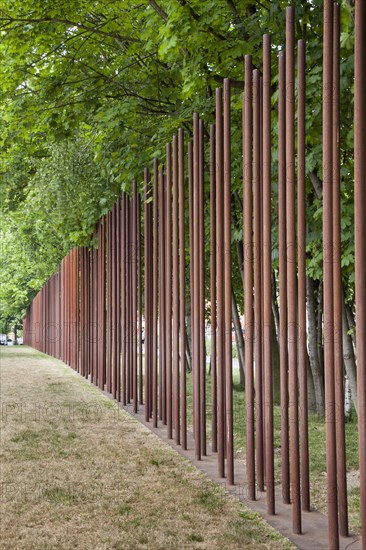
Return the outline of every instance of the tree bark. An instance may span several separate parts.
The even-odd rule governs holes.
[[[238,353],[239,366],[240,378],[240,383],[243,387],[245,386],[244,365],[244,341],[242,329],[239,316],[235,294],[232,288],[232,316],[235,332],[235,336]]]
[[[325,408],[324,391],[324,379],[322,366],[319,360],[318,343],[317,324],[314,291],[315,293],[314,280],[308,276],[306,279],[307,301],[308,334],[308,342],[310,366],[313,378],[316,402],[316,409],[319,417],[324,417]]]
[[[187,371],[192,371],[191,356],[191,313],[189,308],[187,306],[186,313],[186,324],[185,328],[186,334],[186,351]]]
[[[348,323],[345,300],[343,293],[342,300],[342,331],[343,353],[343,357],[345,369],[349,382],[351,393],[352,401],[355,408],[357,415],[357,383],[356,364],[353,344],[351,335],[348,332],[350,328]]]

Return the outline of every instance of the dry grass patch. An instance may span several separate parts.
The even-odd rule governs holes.
[[[85,549],[89,550],[132,549],[227,549],[258,548],[281,549],[292,548],[291,544],[264,523],[258,516],[210,481],[187,461],[99,392],[58,361],[25,347],[1,349],[1,463],[1,548],[29,550]]]

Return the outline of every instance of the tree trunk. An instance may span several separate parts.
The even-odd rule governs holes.
[[[318,289],[317,312],[317,317],[314,318],[316,322],[317,330],[317,337],[316,335],[317,343],[317,350],[319,363],[322,370],[324,372],[323,349],[323,284],[320,280]],[[315,292],[314,282],[312,279],[313,289]]]
[[[324,393],[324,383],[323,370],[319,360],[318,339],[318,335],[316,318],[314,289],[314,280],[308,276],[306,279],[307,301],[308,334],[308,342],[310,366],[313,378],[316,402],[316,409],[319,417],[324,417],[325,408]]]
[[[345,369],[348,378],[352,399],[356,412],[357,414],[357,383],[356,364],[353,344],[351,335],[348,332],[350,328],[348,323],[345,300],[343,294],[342,301],[342,331],[343,353],[343,357]]]
[[[310,366],[310,362],[308,359],[307,364],[307,376],[308,398],[308,406],[309,412],[317,413],[317,408],[315,391],[313,378]]]
[[[245,386],[244,367],[244,341],[242,329],[238,312],[237,304],[235,296],[233,289],[232,290],[232,316],[235,332],[235,336],[236,344],[238,352],[239,368],[240,378],[240,385]]]
[[[186,325],[185,329],[186,333],[186,351],[187,371],[191,372],[190,371],[192,370],[191,353],[191,348],[192,350],[191,343],[191,313],[189,308],[187,306],[186,313]]]
[[[237,253],[239,269],[241,277],[242,282],[244,285],[244,266],[243,247],[243,241],[241,240],[242,241],[237,241],[236,244]]]

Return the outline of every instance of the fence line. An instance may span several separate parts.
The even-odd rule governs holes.
[[[225,79],[223,89],[217,88],[215,122],[206,134],[203,120],[194,112],[192,141],[187,143],[182,128],[166,146],[164,163],[153,160],[152,175],[146,167],[142,193],[134,180],[131,195],[123,192],[109,213],[99,220],[94,236],[98,244],[97,249],[75,248],[64,258],[59,269],[35,297],[24,320],[24,342],[63,361],[126,406],[132,402],[135,413],[143,406],[146,421],[166,425],[168,436],[187,449],[188,410],[192,409],[195,458],[203,460],[208,452],[216,452],[218,473],[231,484],[235,483],[233,418],[231,221],[233,199],[231,189],[231,100],[230,81]],[[246,435],[246,481],[249,500],[255,500],[257,491],[266,491],[268,514],[276,513],[275,491],[274,442],[272,271],[272,160],[274,144],[278,149],[278,222],[281,443],[281,478],[283,502],[292,506],[292,532],[302,533],[302,510],[310,511],[306,318],[306,258],[305,147],[306,67],[304,39],[295,44],[295,10],[289,6],[286,11],[286,48],[278,53],[278,136],[275,144],[271,136],[271,36],[263,36],[263,69],[253,68],[251,55],[245,55],[242,125],[243,183],[243,275],[245,330],[245,403],[240,414]],[[340,178],[340,43],[339,4],[324,0],[323,92],[323,239],[325,408],[329,547],[339,548],[339,536],[348,536],[348,525],[343,376]],[[355,135],[355,270],[357,343],[358,413],[362,535],[363,549],[366,545],[366,194],[366,3],[355,0],[355,96],[354,113]],[[212,333],[209,374],[206,367],[205,317],[209,313]],[[205,279],[205,242],[209,231],[209,280]],[[187,370],[192,369],[192,405],[187,385]],[[191,305],[191,340],[185,314]],[[204,206],[209,201],[210,220],[205,219]],[[209,140],[209,159],[205,158],[205,138]],[[206,394],[208,376],[211,383],[210,395]]]

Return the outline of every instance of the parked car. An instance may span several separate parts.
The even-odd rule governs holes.
[[[0,345],[7,345],[7,339],[6,334],[0,334]]]

